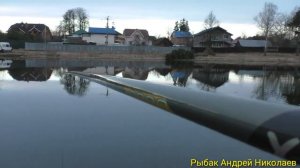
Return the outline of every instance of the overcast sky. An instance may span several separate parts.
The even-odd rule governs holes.
[[[265,2],[271,2],[277,5],[280,12],[289,14],[296,6],[300,6],[299,0],[271,0],[267,1],[263,0],[187,0],[183,1],[171,0],[153,0],[149,1],[141,0],[92,0],[88,1],[70,0],[53,0],[49,1],[37,0],[8,0],[0,2],[0,30],[6,32],[10,25],[20,22],[29,23],[44,23],[54,30],[61,20],[66,10],[77,7],[81,7],[85,9],[90,17],[90,27],[105,27],[105,17],[110,16],[111,20],[110,25],[114,24],[118,31],[122,33],[125,28],[134,28],[147,29],[151,35],[158,36],[166,36],[168,31],[172,31],[175,21],[184,18],[188,19],[192,34],[203,30],[203,21],[210,11],[213,11],[222,26],[236,37],[243,34],[250,35],[255,35],[259,30],[257,29],[253,19],[262,9]]]

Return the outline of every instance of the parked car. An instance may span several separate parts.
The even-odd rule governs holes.
[[[10,44],[11,43],[5,42],[0,42],[0,52],[11,52],[13,50]]]

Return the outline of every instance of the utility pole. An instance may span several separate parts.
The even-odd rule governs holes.
[[[109,16],[107,16],[106,21],[107,19],[106,30],[106,38],[105,45],[108,45],[108,36],[109,22]]]

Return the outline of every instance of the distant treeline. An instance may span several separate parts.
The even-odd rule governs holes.
[[[212,50],[216,53],[233,53],[250,52],[264,52],[264,47],[232,47],[228,48],[212,48]],[[269,51],[267,52],[271,52],[288,53],[295,53],[296,51],[296,47],[275,47],[277,48],[272,47],[274,48],[269,48]],[[196,47],[192,47],[192,51],[195,53],[200,53],[204,52],[205,48]]]

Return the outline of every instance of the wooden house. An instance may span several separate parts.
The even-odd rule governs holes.
[[[22,23],[17,23],[11,26],[10,27],[7,32],[10,33],[23,33],[23,34],[31,36],[35,41],[50,41],[52,38],[52,34],[49,28],[49,27],[44,24],[23,23]]]
[[[208,47],[210,44],[210,47],[215,48],[221,48],[232,47],[232,37],[231,39],[232,34],[228,32],[224,29],[218,26],[208,29],[204,30],[194,35],[193,46],[194,47]]]

